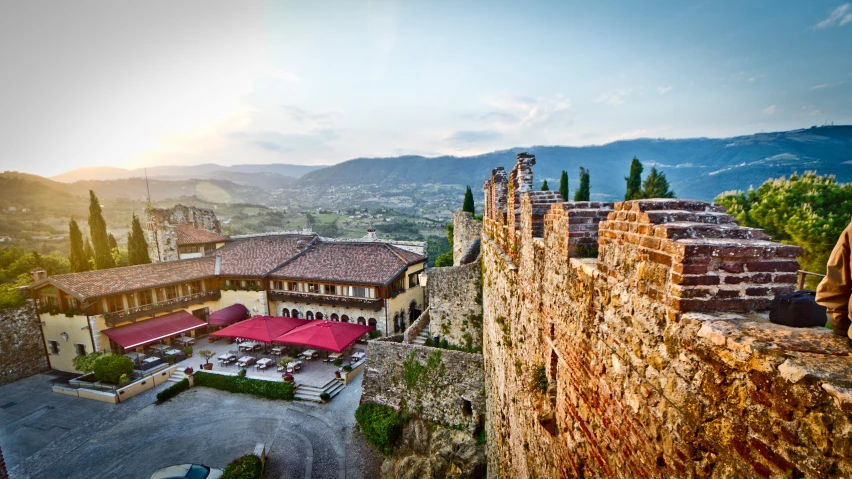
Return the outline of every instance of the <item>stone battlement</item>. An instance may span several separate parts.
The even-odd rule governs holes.
[[[794,289],[800,248],[773,242],[762,230],[742,227],[717,204],[677,199],[640,200],[611,203],[558,201],[548,204],[535,192],[518,192],[521,184],[532,184],[532,160],[525,154],[509,175],[497,169],[485,184],[485,209],[481,247],[483,298],[483,349],[486,375],[489,475],[496,477],[666,477],[689,478],[852,477],[852,348],[826,328],[791,328],[768,323],[766,312],[774,295]]]

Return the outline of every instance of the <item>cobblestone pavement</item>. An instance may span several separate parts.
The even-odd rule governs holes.
[[[352,478],[373,477],[381,459],[353,430],[355,410],[362,394],[360,377],[327,404],[273,401],[205,388],[194,388],[162,405],[154,404],[155,394],[166,386],[155,388],[119,405],[103,404],[47,392],[59,398],[97,404],[92,411],[76,411],[55,403],[53,411],[92,416],[87,420],[49,442],[31,443],[28,458],[18,455],[8,463],[12,478],[147,478],[158,468],[178,463],[195,462],[221,468],[236,457],[252,452],[257,441],[265,443],[269,452],[265,478]],[[1,423],[3,451],[20,437],[20,430]]]

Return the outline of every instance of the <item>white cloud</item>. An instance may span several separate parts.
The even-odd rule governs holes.
[[[624,103],[623,97],[627,95],[626,91],[622,89],[615,89],[608,91],[604,92],[599,95],[593,100],[595,103],[599,103],[611,105],[616,106]]]
[[[801,109],[807,116],[812,117],[823,116],[823,113],[812,105],[808,105],[801,107]]]
[[[852,22],[852,3],[844,3],[831,12],[825,19],[813,26],[814,29],[823,29],[831,27],[841,27]]]
[[[664,86],[666,87],[657,87],[657,91],[662,95],[667,93],[672,90],[673,87],[669,86]]]
[[[763,115],[767,116],[771,116],[775,114],[778,110],[777,106],[773,104],[766,108],[762,110]]]

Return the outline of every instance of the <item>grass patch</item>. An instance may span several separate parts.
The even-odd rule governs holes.
[[[408,415],[397,411],[391,407],[371,402],[363,402],[354,413],[359,429],[370,443],[385,455],[391,454],[393,443],[400,434],[403,426],[408,420]]]
[[[203,386],[235,393],[248,394],[271,399],[286,400],[294,400],[294,383],[267,381],[235,376],[227,376],[202,372],[198,371],[194,375],[196,386]]]
[[[262,479],[263,463],[257,455],[249,454],[236,459],[227,465],[223,472],[221,479]]]

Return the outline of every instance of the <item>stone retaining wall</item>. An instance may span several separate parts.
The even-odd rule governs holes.
[[[404,408],[425,420],[451,428],[462,429],[472,433],[483,425],[485,409],[483,366],[481,355],[387,341],[368,341],[368,364],[363,378],[361,402],[370,401],[390,406],[397,409]]]
[[[765,313],[773,294],[794,289],[797,248],[772,242],[759,230],[740,227],[717,205],[683,200],[641,200],[598,206],[600,251],[598,258],[578,259],[571,243],[572,221],[589,216],[568,216],[569,204],[556,203],[539,219],[529,194],[520,194],[501,169],[486,184],[486,209],[482,238],[484,358],[486,375],[489,477],[710,478],[852,477],[852,351],[846,341],[823,328],[796,329],[770,324]],[[531,179],[530,157],[525,155],[508,178]]]
[[[437,335],[454,345],[468,347],[480,347],[482,343],[482,271],[481,264],[478,260],[470,264],[429,269],[429,281],[427,287],[431,319],[429,333],[433,336]]]
[[[42,337],[40,320],[33,302],[29,301],[26,305],[16,308],[9,308],[0,310],[0,361],[0,385],[16,381],[22,378],[49,370],[44,341]]]

